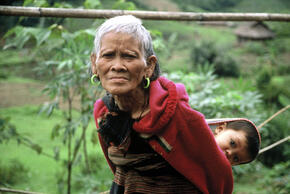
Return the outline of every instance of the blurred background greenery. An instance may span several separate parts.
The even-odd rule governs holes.
[[[99,147],[92,113],[94,101],[105,93],[103,89],[89,85],[89,56],[93,46],[94,30],[104,21],[100,19],[40,18],[0,16],[0,35],[1,39],[0,62],[0,148],[1,152],[0,165],[0,187],[4,187],[46,193],[98,193],[109,189],[111,183],[112,175]],[[214,22],[210,23],[171,21],[144,21],[144,25],[150,30],[153,37],[155,49],[161,65],[162,74],[175,81],[184,83],[190,98],[190,105],[208,118],[229,117],[246,117],[258,125],[282,108],[290,104],[290,22],[267,22],[255,24],[274,33],[274,37],[257,41],[252,39],[241,41],[236,34],[236,30],[243,25],[250,26],[245,22]],[[69,0],[65,1],[57,0],[1,0],[0,5],[78,8],[181,11],[206,12],[249,12],[290,13],[290,1],[284,0],[253,1],[249,0],[171,0],[131,0]],[[233,167],[235,183],[234,193],[241,194],[290,193],[290,160],[289,141],[260,155],[254,163]],[[289,135],[290,121],[289,109],[261,128],[262,148]]]

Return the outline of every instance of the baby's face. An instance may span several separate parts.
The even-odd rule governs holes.
[[[250,158],[247,149],[247,144],[246,135],[244,131],[236,131],[232,129],[224,129],[217,132],[216,133],[215,138],[217,143],[221,149],[224,153],[231,164],[232,165],[236,165],[250,161]]]

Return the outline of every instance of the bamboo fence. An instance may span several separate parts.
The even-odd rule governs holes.
[[[58,8],[27,7],[11,6],[0,6],[0,15],[13,16],[45,17],[50,17],[89,18],[108,18],[121,15],[133,15],[139,18],[149,20],[165,20],[188,21],[269,21],[286,22],[290,22],[290,14],[270,13],[208,13],[186,12],[178,12],[156,11],[139,11],[117,10],[84,9]]]

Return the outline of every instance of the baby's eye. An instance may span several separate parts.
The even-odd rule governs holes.
[[[234,140],[231,140],[230,143],[230,144],[233,148],[236,144]]]

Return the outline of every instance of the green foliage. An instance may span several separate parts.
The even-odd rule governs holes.
[[[113,4],[112,8],[114,9],[127,10],[135,10],[136,8],[135,4],[132,2],[128,2],[125,0],[118,0]]]
[[[197,110],[201,112],[208,118],[231,117],[244,117],[249,118],[256,122],[261,120],[265,116],[262,114],[258,114],[258,112],[262,102],[261,100],[261,96],[258,92],[245,90],[242,87],[240,91],[239,88],[231,88],[226,85],[224,85],[222,81],[217,80],[215,75],[213,73],[213,68],[209,66],[203,67],[199,66],[198,73],[193,73],[185,74],[181,72],[177,72],[169,74],[169,78],[177,82],[183,83],[186,87],[187,91],[189,95],[189,102],[192,108]]]
[[[45,0],[24,0],[23,5],[23,6],[27,7],[25,6],[29,6],[44,7],[48,7],[48,2]]]
[[[9,140],[13,139],[16,140],[18,144],[23,144],[28,147],[40,154],[42,153],[42,147],[37,144],[33,143],[28,137],[23,136],[23,135],[18,133],[15,126],[10,123],[10,118],[4,118],[0,117],[0,144],[6,142],[6,144]]]
[[[235,12],[261,12],[265,13],[267,12],[274,13],[289,12],[290,5],[289,1],[285,0],[267,0],[267,2],[266,2],[262,0],[254,0],[256,1],[248,0],[243,0],[234,7],[231,10]]]
[[[77,161],[81,144],[86,145],[85,133],[89,123],[92,118],[93,104],[99,91],[89,84],[89,76],[88,71],[90,68],[89,57],[92,47],[94,32],[91,30],[82,30],[72,33],[65,30],[62,26],[56,25],[52,25],[49,29],[43,29],[16,27],[7,33],[6,38],[11,36],[11,40],[6,48],[13,46],[20,48],[24,47],[27,43],[36,45],[33,51],[43,62],[36,69],[38,74],[47,76],[51,78],[44,90],[45,93],[49,95],[51,99],[51,103],[45,105],[41,110],[41,112],[45,112],[49,115],[53,114],[54,109],[59,108],[59,104],[61,101],[67,104],[67,108],[64,112],[64,120],[53,128],[51,137],[54,138],[61,134],[62,136],[64,145],[68,146],[68,161],[66,162],[69,174],[71,173],[71,167],[73,163]],[[72,113],[72,102],[77,96],[81,114],[79,117],[75,117]],[[79,126],[82,130],[81,137],[76,137],[75,133]],[[86,149],[84,148],[84,155],[86,159]],[[74,148],[72,142],[74,137],[75,141]],[[58,152],[55,153],[55,158],[58,158]],[[68,184],[68,190],[70,190],[70,186]],[[70,174],[67,178],[70,179]],[[35,41],[30,41],[34,39]]]
[[[90,9],[98,8],[102,5],[101,4],[100,0],[85,0],[84,5],[85,8]]]
[[[289,83],[290,79],[290,76],[278,76],[272,75],[276,72],[273,72],[272,68],[268,67],[264,67],[258,74],[256,80],[258,89],[260,90],[263,95],[263,99],[268,103],[272,103],[282,106],[280,105],[285,106],[289,104],[290,96],[290,91],[289,87],[286,87],[287,83]]]
[[[99,155],[93,154],[95,155],[90,155],[88,158],[91,165],[91,168],[89,173],[88,170],[85,165],[81,165],[81,171],[77,176],[76,174],[76,178],[74,182],[74,186],[77,191],[84,193],[91,193],[99,191],[105,191],[109,189],[111,185],[113,177],[113,173],[110,171],[106,170],[107,163],[105,158],[101,155]]]
[[[266,46],[265,48],[265,43],[263,42],[247,42],[245,45],[247,52],[260,56],[267,54],[268,50]]]
[[[229,55],[224,54],[225,52],[218,48],[216,46],[213,41],[203,41],[198,44],[193,45],[191,52],[191,57],[194,68],[197,65],[202,65],[207,64],[212,65],[215,67],[215,71],[214,71],[217,75],[226,77],[227,76],[238,77],[239,75],[239,69],[237,64],[235,60]]]
[[[5,68],[10,68],[8,67],[15,69],[16,66],[21,66],[27,63],[31,63],[33,62],[33,58],[30,56],[26,56],[25,54],[25,50],[23,50],[23,54],[19,54],[19,52],[18,51],[10,50],[2,50],[0,53],[0,64],[1,70]],[[0,75],[2,73],[1,71]]]
[[[12,138],[16,136],[17,136],[17,132],[15,126],[10,123],[10,118],[4,118],[0,117],[0,143],[6,142],[10,140]]]
[[[17,26],[8,31],[4,37],[5,38],[10,37],[8,36],[15,35],[13,38],[14,39],[8,39],[6,44],[3,49],[7,49],[11,47],[23,48],[26,42],[27,43],[30,39],[34,39],[36,41],[36,45],[39,46],[50,36],[51,32],[52,31],[44,29],[38,28],[28,28],[30,27],[24,28],[20,26]]]
[[[288,110],[272,120],[272,121],[263,127],[262,140],[262,147],[265,147],[274,143],[288,136],[289,136],[289,128],[290,124],[289,119],[290,114],[289,110]],[[259,160],[264,164],[270,167],[271,167],[280,162],[285,162],[290,160],[289,143],[285,142],[285,143],[279,145],[272,149],[265,152],[259,156]],[[275,109],[271,110],[270,109],[268,115],[273,115]]]
[[[3,161],[0,160],[0,175],[1,179],[0,180],[0,186],[5,186],[5,187],[14,185],[22,181],[22,180],[27,178],[28,174],[28,169],[19,161],[15,159],[11,160],[10,160],[8,164],[4,164]]]
[[[288,194],[290,191],[290,184],[289,186],[290,178],[289,170],[290,168],[290,162],[288,159],[288,161],[280,163],[274,166],[265,176],[261,182],[264,189],[268,190],[269,193],[286,194]]]
[[[204,10],[211,11],[218,11],[225,10],[229,8],[233,7],[238,4],[241,0],[218,0],[220,1],[214,0],[178,0],[176,1],[182,10],[183,9],[185,11],[195,11],[196,7],[200,8]]]
[[[218,54],[217,48],[215,47],[214,42],[209,41],[206,41],[202,42],[193,46],[191,53],[191,58],[193,62],[194,65],[207,64],[213,64]]]
[[[271,193],[284,194],[289,193],[290,189],[289,184],[290,175],[289,177],[289,161],[285,161],[287,162],[282,162],[274,166],[270,169],[265,167],[259,162],[254,162],[249,164],[236,166],[233,167],[234,176],[235,184],[235,190],[239,192],[236,193],[253,193],[266,194]]]

